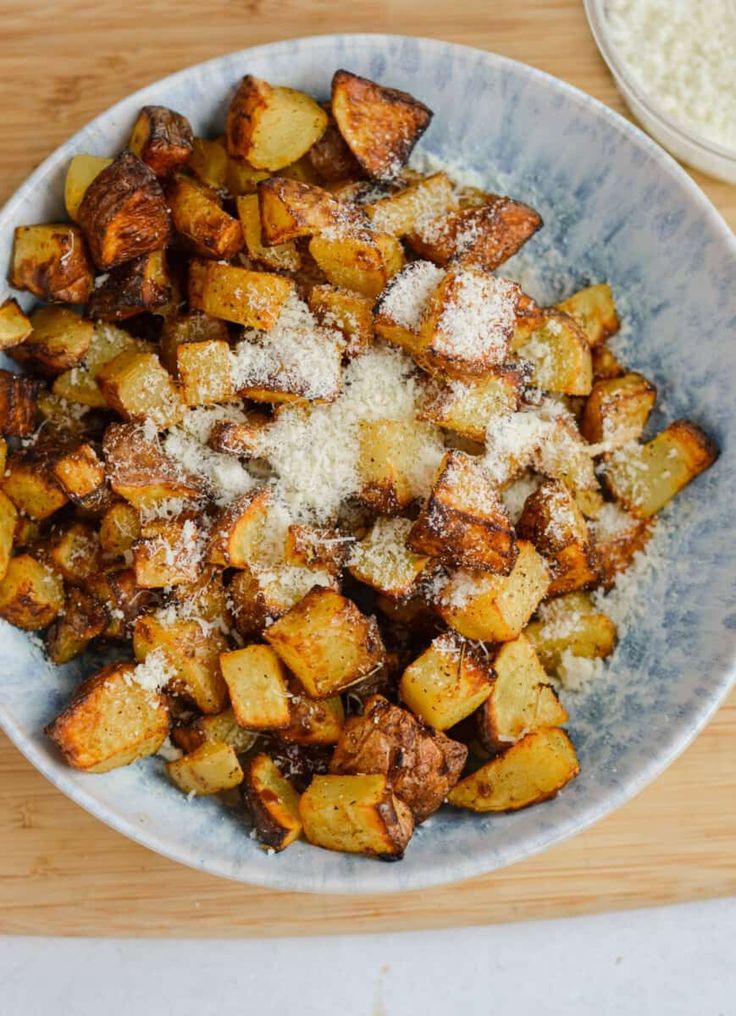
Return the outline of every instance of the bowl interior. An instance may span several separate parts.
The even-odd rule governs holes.
[[[703,426],[722,447],[719,463],[687,489],[666,514],[662,556],[635,591],[642,608],[637,623],[625,631],[608,674],[584,695],[568,696],[571,732],[581,754],[582,774],[558,799],[517,814],[492,818],[442,810],[419,829],[402,863],[392,865],[326,852],[298,843],[279,856],[266,856],[250,838],[240,819],[210,799],[191,802],[166,781],[159,758],[102,776],[85,776],[61,765],[40,731],[95,662],[87,659],[58,671],[45,662],[36,642],[3,622],[0,643],[0,722],[27,757],[66,794],[119,831],[180,861],[211,872],[251,882],[304,891],[388,891],[448,882],[497,868],[556,842],[615,808],[658,774],[702,726],[729,688],[736,645],[735,542],[730,538],[736,420],[731,397],[736,364],[736,279],[733,236],[683,170],[642,134],[598,103],[555,79],[494,55],[434,41],[382,36],[340,36],[290,41],[229,55],[180,73],[126,99],[86,127],[42,165],[0,213],[0,265],[8,264],[13,226],[52,219],[62,212],[63,176],[69,157],[78,151],[105,154],[120,148],[141,105],[155,101],[186,113],[198,133],[220,131],[232,86],[246,71],[327,97],[332,71],[340,66],[410,91],[433,107],[436,115],[421,150],[470,169],[486,186],[510,193],[540,209],[546,225],[510,267],[535,297],[549,302],[591,281],[608,280],[613,286],[626,327],[619,343],[624,361],[659,384],[661,410],[655,424],[687,415]]]

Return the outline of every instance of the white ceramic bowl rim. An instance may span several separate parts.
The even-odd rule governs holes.
[[[486,873],[492,865],[481,855],[452,857],[449,878],[441,858],[404,880],[401,885],[374,877],[346,882],[340,875],[322,877],[317,886],[307,875],[285,878],[278,865],[248,868],[247,863],[238,872],[197,860],[176,841],[140,827],[65,778],[64,773],[37,744],[33,744],[9,714],[0,707],[0,725],[26,758],[58,789],[103,822],[134,841],[185,865],[235,879],[276,888],[345,893],[381,892],[390,889],[419,889]],[[712,717],[727,694],[736,675],[736,662],[733,658],[710,690],[697,713],[688,717],[689,726],[675,725],[632,777],[611,789],[604,799],[592,803],[541,831],[534,841],[505,854],[500,850],[496,867],[530,856],[593,824],[641,791],[668,767]],[[414,42],[430,52],[452,50],[499,68],[512,68],[558,92],[581,110],[591,110],[605,119],[612,132],[633,139],[662,170],[674,177],[736,259],[736,241],[724,220],[685,171],[647,135],[599,101],[549,74],[495,54],[438,40],[410,37]],[[40,164],[0,211],[6,218],[35,189],[39,180],[49,171],[66,163],[78,137],[92,126],[101,123],[134,98],[141,105],[156,101],[156,92],[165,84],[174,84],[195,69],[217,65],[224,55],[178,72],[142,88],[101,113]],[[280,41],[228,54],[226,58],[247,61],[249,57],[274,55],[298,41],[316,52],[333,48],[339,39],[356,48],[372,48],[409,38],[393,35],[362,33],[338,35],[325,35]]]

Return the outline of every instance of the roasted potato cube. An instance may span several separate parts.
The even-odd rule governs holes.
[[[139,512],[130,504],[123,502],[118,502],[110,506],[105,512],[100,522],[99,536],[101,549],[104,556],[111,559],[124,557],[140,536],[140,529]]]
[[[57,397],[82,404],[91,408],[107,409],[107,404],[97,384],[97,375],[103,366],[124,351],[129,350],[147,351],[151,347],[110,323],[98,322],[95,326],[94,336],[85,356],[83,366],[75,366],[61,374],[53,381],[52,391]]]
[[[286,301],[294,291],[294,283],[289,279],[271,273],[251,271],[245,268],[213,262],[195,260],[190,264],[189,279],[189,300],[192,308],[250,328],[269,330],[274,326]]]
[[[67,503],[67,498],[46,465],[30,456],[19,453],[9,458],[2,483],[2,490],[22,513],[32,519],[40,521],[47,518]]]
[[[461,639],[450,632],[434,638],[428,649],[404,670],[399,685],[400,698],[411,711],[437,730],[446,730],[474,712],[491,693],[492,670],[489,661],[476,653]]]
[[[192,143],[192,149],[187,168],[204,184],[214,189],[223,189],[226,185],[231,192],[235,193],[226,181],[229,159],[225,148],[224,139],[210,140],[194,136]]]
[[[337,70],[332,79],[331,110],[339,131],[358,162],[369,176],[379,179],[389,180],[395,178],[407,161],[416,143],[429,125],[433,115],[431,110],[406,92],[383,86],[344,70]]]
[[[377,335],[389,342],[402,348],[412,356],[419,357],[424,343],[422,327],[431,297],[444,278],[444,272],[429,261],[415,261],[409,263],[391,279],[376,303],[374,310],[374,327]]]
[[[346,353],[350,356],[356,355],[369,347],[373,341],[373,302],[369,297],[330,285],[313,285],[308,296],[308,305],[319,324],[340,331],[346,341]]]
[[[7,572],[13,547],[18,519],[18,514],[14,505],[6,495],[0,492],[0,581]]]
[[[211,714],[221,713],[227,703],[228,691],[219,667],[219,654],[227,648],[224,636],[215,628],[202,626],[197,620],[179,619],[170,622],[154,614],[146,614],[138,617],[133,630],[133,648],[137,660],[143,662],[151,651],[159,648],[175,675],[167,687],[170,692],[182,695],[193,702],[201,712]]]
[[[149,105],[143,107],[134,125],[127,147],[154,171],[159,178],[168,176],[185,165],[192,154],[193,140],[192,130],[188,120],[181,114],[162,106]]]
[[[557,304],[557,308],[572,317],[582,329],[591,347],[598,346],[619,330],[620,325],[610,284],[603,283],[584,288]]]
[[[541,608],[539,618],[528,625],[524,633],[535,649],[545,669],[550,672],[558,671],[564,655],[568,653],[575,657],[590,659],[605,658],[613,652],[617,638],[616,624],[607,616],[594,607],[589,596],[580,592],[575,592],[550,601]]]
[[[491,693],[477,712],[477,728],[479,739],[484,748],[493,753],[504,749],[527,733],[538,728],[560,726],[567,722],[567,712],[560,702],[532,645],[522,633],[518,639],[505,643],[498,648],[493,659],[494,678]]]
[[[560,480],[547,480],[528,496],[515,529],[519,536],[532,542],[536,548],[549,562],[552,575],[548,595],[552,596],[587,588],[597,583],[600,575],[599,566],[586,521],[568,488]]]
[[[261,549],[270,501],[270,492],[265,489],[257,489],[245,493],[234,499],[221,510],[213,525],[210,536],[208,559],[211,563],[238,568],[246,568],[256,563]]]
[[[408,518],[377,518],[368,534],[353,547],[350,559],[349,570],[356,579],[391,597],[398,598],[406,597],[429,562],[428,557],[412,551],[407,545],[407,540],[413,525]]]
[[[13,260],[10,275],[10,284],[17,289],[26,290],[43,300],[54,303],[85,303],[93,287],[93,275],[82,233],[77,226],[65,224],[51,224],[16,227],[14,237]]]
[[[514,811],[552,798],[579,773],[580,769],[574,746],[566,733],[561,729],[551,727],[533,731],[472,774],[459,782],[448,796],[448,804],[478,812]]]
[[[299,796],[293,786],[282,774],[274,760],[268,755],[261,753],[250,760],[246,769],[244,789],[244,799],[253,820],[258,839],[262,844],[276,851],[284,850],[301,835],[302,825],[299,813]]]
[[[303,237],[318,235],[323,231],[347,226],[352,222],[359,221],[359,213],[346,204],[336,200],[327,190],[283,177],[272,177],[258,183],[258,196],[261,221],[261,236],[265,245],[279,245]]]
[[[581,436],[572,416],[556,415],[544,430],[543,438],[534,449],[530,463],[535,471],[550,478],[560,479],[571,490],[580,509],[587,518],[596,518],[603,504],[590,447]]]
[[[404,189],[381,198],[365,206],[365,210],[375,229],[401,237],[416,231],[424,221],[457,210],[459,206],[454,187],[446,173],[440,172],[414,182]]]
[[[515,254],[542,225],[541,216],[532,208],[511,198],[488,195],[485,203],[463,208],[455,212],[419,222],[418,228],[407,237],[410,246],[421,257],[442,265],[456,260],[465,265],[493,271]]]
[[[382,696],[376,694],[366,701],[363,715],[350,718],[345,726],[330,763],[330,772],[334,774],[379,774],[386,777],[395,794],[411,808],[416,823],[422,822],[440,807],[450,790],[459,779],[468,753],[466,747],[441,733],[430,730],[407,711],[392,704]]]
[[[197,501],[206,493],[203,482],[199,477],[189,473],[164,454],[157,442],[146,437],[144,429],[134,424],[111,424],[106,430],[103,441],[103,451],[112,490],[139,509],[174,498]]]
[[[187,754],[207,743],[222,743],[232,746],[237,753],[247,752],[257,740],[258,735],[240,727],[232,710],[228,708],[221,713],[197,717],[192,723],[185,727],[179,726],[173,728],[171,736],[174,743]]]
[[[159,345],[159,357],[162,363],[171,374],[175,375],[177,370],[177,350],[183,343],[215,341],[228,341],[228,330],[225,322],[200,312],[195,311],[182,314],[177,314],[166,318],[163,323]]]
[[[632,562],[636,554],[644,549],[653,531],[654,521],[649,519],[640,519],[623,510],[616,503],[605,503],[599,516],[593,524],[594,542],[601,573],[602,585],[606,588],[613,586],[617,574],[626,571]]]
[[[257,402],[276,403],[299,403],[305,413],[309,412],[306,403],[332,402],[339,395],[342,385],[342,364],[343,342],[337,333],[317,327],[306,305],[294,297],[285,308],[283,321],[270,334],[249,336],[236,347],[234,368],[239,395]]]
[[[88,646],[92,639],[102,634],[108,626],[109,619],[105,607],[93,596],[79,588],[71,587],[67,592],[62,616],[49,628],[46,637],[46,646],[49,657],[56,665],[62,665],[82,653]]]
[[[37,403],[38,383],[31,379],[0,369],[0,432],[7,436],[21,437],[31,435],[35,429]]]
[[[544,325],[532,333],[531,338],[518,351],[519,356],[531,364],[532,370],[531,382],[544,391],[570,395],[588,395],[592,388],[592,361],[590,347],[580,327],[567,315],[557,311],[547,311]]]
[[[32,333],[26,342],[9,353],[18,362],[24,364],[30,363],[45,373],[58,373],[74,367],[83,361],[95,336],[95,329],[93,323],[65,307],[52,306],[36,309],[31,316]]]
[[[289,611],[266,630],[265,638],[299,680],[309,695],[319,699],[331,697],[380,667],[384,660],[385,651],[375,618],[363,615],[353,602],[333,590],[322,587],[315,587]]]
[[[445,564],[508,575],[513,568],[517,555],[516,541],[507,510],[498,495],[496,486],[473,457],[456,449],[445,454],[429,495],[407,537],[407,546],[416,553],[439,559]]]
[[[284,559],[287,564],[313,569],[321,569],[332,575],[338,575],[349,559],[353,537],[341,535],[340,531],[335,529],[298,524],[291,524],[288,528],[284,553]]]
[[[226,127],[227,149],[230,156],[247,160],[254,168],[276,171],[293,163],[306,153],[319,138],[327,126],[328,117],[324,110],[308,95],[292,89],[272,85],[251,75],[247,75],[241,81],[229,107]]]
[[[161,588],[194,582],[202,572],[204,565],[204,534],[194,519],[183,516],[169,520],[158,519],[145,523],[141,530],[141,537],[133,547],[133,559],[137,586],[143,588]]]
[[[594,382],[599,380],[619,377],[626,373],[613,352],[606,345],[592,346],[591,353]]]
[[[263,435],[272,422],[269,417],[262,413],[250,411],[242,422],[226,420],[217,421],[211,429],[208,444],[213,450],[240,458],[256,457],[260,452]]]
[[[29,337],[32,331],[32,323],[22,310],[15,299],[8,298],[0,304],[0,350],[4,350],[21,344]]]
[[[288,691],[289,725],[277,732],[281,741],[301,745],[335,745],[339,739],[345,722],[345,716],[341,698],[337,696],[320,700],[315,700],[304,693],[297,681],[290,677],[287,681]]]
[[[104,271],[137,257],[165,247],[171,238],[171,221],[163,192],[155,175],[149,167],[130,151],[124,150],[113,162],[99,173],[88,186],[77,212],[77,217],[86,237],[94,261],[98,268]]]
[[[179,174],[168,187],[167,193],[174,225],[177,231],[184,237],[199,256],[225,260],[233,259],[243,246],[243,234],[240,222],[222,209],[215,192],[210,192],[191,179]]]
[[[100,571],[100,551],[98,533],[90,526],[81,522],[73,522],[48,536],[38,556],[43,558],[56,569],[70,585],[85,585],[88,580]]]
[[[118,321],[148,311],[154,312],[168,303],[172,294],[172,286],[168,271],[164,250],[157,250],[131,260],[110,270],[103,282],[93,290],[87,310],[91,317],[102,320]]]
[[[155,354],[126,350],[102,366],[97,375],[97,383],[108,405],[127,420],[143,422],[150,419],[161,430],[180,422],[185,410],[180,394],[170,376]]]
[[[235,389],[229,344],[221,340],[201,342],[191,342],[180,345],[177,350],[177,371],[184,402],[189,406],[203,405],[233,400]]]
[[[479,379],[467,383],[457,382],[446,383],[438,382],[429,390],[421,412],[422,419],[474,441],[481,443],[485,441],[488,424],[495,417],[504,416],[518,409],[524,385],[524,373],[516,366],[502,366],[495,368]]]
[[[316,775],[300,799],[299,811],[305,837],[312,844],[332,850],[397,858],[402,856],[413,833],[414,825],[410,808],[392,792],[386,776],[377,775]]]
[[[239,725],[249,730],[275,730],[289,726],[290,714],[286,669],[277,655],[270,646],[254,644],[241,649],[220,654],[220,667],[230,695],[233,711]]]
[[[96,507],[106,495],[106,477],[104,464],[90,444],[83,443],[58,458],[52,468],[54,476],[64,492],[73,503],[83,507]]]
[[[136,683],[134,679],[135,667],[128,663],[111,663],[82,684],[69,705],[46,729],[46,733],[58,746],[66,762],[72,767],[95,773],[106,772],[155,753],[167,737],[169,726],[169,714],[162,697]]]
[[[650,518],[700,473],[709,468],[718,458],[718,448],[699,427],[690,421],[681,419],[672,423],[647,444],[625,446],[611,454],[606,464],[605,481],[614,496],[624,507],[639,518]]]
[[[623,376],[607,380],[600,380],[595,383],[586,402],[580,425],[581,435],[592,444],[605,443],[609,448],[622,446],[640,438],[656,400],[656,387],[639,373],[629,373]]]
[[[190,583],[185,583],[173,588],[168,595],[168,604],[180,604],[184,616],[196,617],[205,622],[217,622],[218,626],[229,624],[231,619],[228,592],[224,585],[222,569],[206,564],[196,580]]]
[[[66,210],[70,218],[74,221],[78,221],[78,210],[88,186],[102,171],[113,162],[113,158],[84,154],[79,154],[72,157],[69,164],[65,180],[64,197]]]
[[[518,557],[513,569],[507,576],[477,571],[461,570],[453,574],[441,593],[438,608],[440,614],[448,625],[467,638],[495,642],[509,641],[517,638],[548,591],[550,580],[549,572],[544,560],[529,541],[518,540]]]
[[[137,586],[134,569],[119,565],[109,570],[92,575],[85,583],[85,588],[101,602],[105,605],[110,616],[110,622],[104,633],[106,638],[117,639],[129,639],[135,622],[140,615],[151,608],[156,599],[156,594]]]
[[[264,245],[258,194],[252,193],[237,197],[237,209],[241,224],[246,250],[251,259],[277,271],[297,271],[301,266],[301,257],[293,241],[268,246]]]
[[[173,782],[185,793],[200,796],[215,794],[238,786],[244,780],[244,774],[233,747],[222,743],[206,743],[194,751],[166,764],[167,773]]]
[[[34,631],[47,627],[60,612],[64,604],[64,592],[62,580],[52,568],[27,554],[22,554],[10,559],[4,576],[0,583],[0,616],[15,626],[28,631]]]
[[[442,445],[436,430],[429,425],[411,421],[382,419],[360,423],[358,471],[361,483],[360,499],[375,511],[385,514],[399,514],[417,498],[427,493],[435,467],[442,457]]]
[[[376,297],[385,287],[388,282],[404,265],[404,253],[399,240],[389,234],[354,231],[338,235],[314,236],[309,243],[309,252],[330,283],[362,294],[368,297]]]
[[[328,124],[322,135],[311,147],[306,157],[319,180],[330,184],[347,180],[355,180],[362,175],[362,169],[347,145],[336,125],[333,118],[329,116]],[[329,115],[329,109],[326,105],[327,110]]]

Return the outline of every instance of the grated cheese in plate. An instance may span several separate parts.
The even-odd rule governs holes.
[[[409,264],[392,279],[380,299],[380,313],[398,325],[411,331],[415,331],[419,328],[429,301],[445,274],[444,270],[429,262],[420,260]]]
[[[481,271],[468,269],[455,274],[448,283],[447,298],[435,321],[432,348],[460,359],[480,361],[489,366],[502,362],[506,356],[510,337],[513,330],[519,291],[516,284]]]

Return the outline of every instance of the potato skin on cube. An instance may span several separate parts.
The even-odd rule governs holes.
[[[235,751],[231,745],[220,743],[205,743],[194,751],[176,760],[167,762],[166,769],[168,776],[184,793],[204,796],[218,793],[236,787],[243,782],[244,775]]]
[[[52,468],[55,478],[68,498],[81,507],[96,507],[102,504],[106,496],[106,477],[104,464],[98,456],[94,448],[88,443],[83,443],[56,460]]]
[[[401,858],[413,833],[414,824],[410,808],[392,793],[385,776],[377,775],[316,775],[300,799],[299,811],[305,837],[311,844],[332,850],[394,858]]]
[[[67,592],[62,615],[52,624],[46,635],[46,649],[51,660],[57,665],[61,665],[76,657],[86,649],[93,638],[103,634],[109,623],[108,611],[95,597],[81,589],[72,587]]]
[[[201,478],[189,473],[165,455],[157,443],[147,438],[143,428],[136,424],[115,423],[108,426],[103,437],[103,452],[109,479],[113,491],[137,508],[147,507],[172,498],[180,498],[195,502],[204,497],[206,490]]]
[[[492,670],[489,662],[453,633],[446,633],[434,639],[426,651],[404,670],[399,685],[400,697],[407,707],[426,723],[438,730],[447,730],[475,711],[490,694],[492,689]]]
[[[87,309],[88,314],[95,319],[111,321],[123,320],[147,311],[153,312],[167,304],[171,297],[172,287],[163,250],[156,250],[118,266],[110,271],[106,280],[93,290]]]
[[[265,489],[257,489],[238,496],[220,510],[214,522],[209,541],[208,560],[212,563],[242,569],[254,564],[259,553],[267,519],[267,514],[271,499],[269,491]]]
[[[57,744],[69,766],[90,772],[103,773],[156,753],[166,737],[169,729],[169,714],[162,697],[138,685],[133,679],[134,666],[127,663],[114,663],[107,666],[80,686],[70,704],[46,729],[46,734]]]
[[[43,300],[54,303],[85,303],[92,291],[93,277],[83,234],[78,227],[66,224],[51,225],[21,226],[16,228],[14,238],[13,260],[10,275],[10,283],[14,288],[28,291]]]
[[[128,145],[129,149],[151,168],[158,177],[167,177],[188,162],[193,150],[193,136],[191,126],[185,116],[163,106],[149,105],[143,107],[133,127]]]
[[[281,741],[298,745],[335,745],[339,739],[345,722],[345,714],[340,696],[317,700],[305,694],[302,688],[296,680],[289,678],[287,682],[289,698],[289,725],[279,730],[278,735]]]
[[[332,77],[331,110],[340,133],[358,162],[370,177],[389,180],[395,177],[408,160],[412,150],[432,119],[432,111],[408,93],[381,85],[340,68]]]
[[[251,759],[246,767],[243,791],[244,800],[252,818],[258,839],[262,844],[276,851],[284,850],[302,834],[302,824],[299,812],[299,795],[289,781],[284,777],[275,761],[266,753],[260,753]]]
[[[515,811],[554,797],[566,785],[579,774],[580,769],[574,745],[564,730],[557,728],[542,728],[528,734],[501,754],[458,783],[448,796],[448,804],[478,812],[492,812]]]
[[[298,238],[318,234],[323,230],[341,226],[360,217],[350,207],[338,201],[327,191],[319,187],[283,177],[273,177],[258,183],[257,189],[261,222],[261,234],[264,245],[279,245]]]
[[[185,726],[179,725],[172,727],[171,738],[174,744],[186,753],[191,753],[206,743],[224,743],[232,746],[238,754],[248,751],[254,744],[258,735],[239,727],[232,709],[227,708],[222,713],[200,716]]]
[[[3,435],[17,437],[27,436],[35,432],[37,399],[39,383],[35,380],[0,369],[0,431]]]
[[[9,297],[0,304],[0,350],[4,350],[21,344],[29,337],[32,331],[32,324],[15,299]]]
[[[305,597],[265,631],[265,638],[313,698],[328,698],[348,687],[380,667],[385,658],[385,650],[375,618],[363,615],[353,602],[331,589],[315,586]]]

